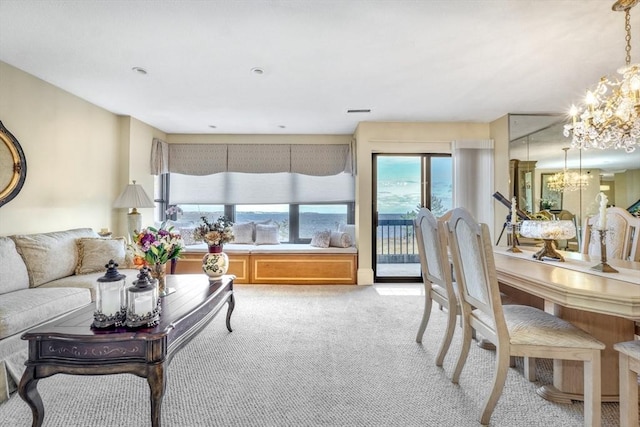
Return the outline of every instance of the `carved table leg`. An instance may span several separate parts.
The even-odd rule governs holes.
[[[21,379],[18,390],[19,394],[24,401],[28,404],[32,411],[33,420],[32,423],[32,427],[39,427],[42,425],[44,417],[44,408],[42,400],[37,390],[37,384],[39,380],[35,378],[35,367],[28,365]]]
[[[230,298],[228,302],[228,310],[226,320],[226,325],[229,332],[232,332],[231,324],[230,323],[231,315],[234,309],[235,305],[235,299],[233,293],[232,293]]]
[[[151,423],[152,427],[160,427],[161,423],[161,406],[166,387],[166,377],[164,364],[160,363],[156,365],[152,365],[147,368],[147,380],[149,385],[150,391],[151,415]]]

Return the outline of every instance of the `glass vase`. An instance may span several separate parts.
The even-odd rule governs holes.
[[[153,279],[157,280],[158,293],[160,297],[167,295],[168,293],[166,289],[166,264],[160,263],[156,263],[151,266],[151,270],[150,274]]]

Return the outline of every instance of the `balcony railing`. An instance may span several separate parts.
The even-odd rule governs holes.
[[[412,219],[380,219],[378,222],[376,233],[377,263],[392,263],[396,264],[407,263],[420,263],[417,243]]]

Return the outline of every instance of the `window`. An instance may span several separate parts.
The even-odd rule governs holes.
[[[169,192],[169,174],[164,174],[157,177],[155,198],[158,206],[157,217],[161,221],[167,219],[177,221],[183,225],[198,225],[203,215],[212,220],[224,215],[232,219],[234,223],[271,221],[279,225],[279,237],[281,242],[300,243],[309,243],[315,231],[328,230],[337,230],[339,224],[353,224],[355,220],[355,202],[301,204],[231,204],[209,203],[170,203],[180,208],[181,213],[170,217],[166,215],[165,210],[169,205],[166,200],[182,200],[185,196]],[[177,186],[178,192],[182,186]]]

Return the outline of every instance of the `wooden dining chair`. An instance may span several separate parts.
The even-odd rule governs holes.
[[[611,207],[606,209],[607,225],[606,246],[608,259],[618,259],[625,260],[640,261],[640,219],[630,214],[627,210],[617,207]],[[597,256],[601,255],[599,233],[596,229],[598,222],[599,215],[593,215],[585,219],[583,229],[583,233],[581,249],[581,253]]]
[[[447,223],[439,225],[446,228],[456,276],[463,321],[462,349],[451,381],[458,383],[470,349],[472,328],[496,346],[496,365],[492,388],[484,404],[480,418],[481,424],[487,424],[503,390],[511,356],[584,361],[584,426],[599,426],[601,418],[601,352],[605,345],[577,327],[566,321],[536,308],[519,305],[505,305],[501,303],[493,253],[493,249],[487,225],[477,223],[468,211],[457,207]]]
[[[429,321],[432,307],[432,302],[436,301],[447,313],[447,327],[436,358],[436,366],[442,366],[453,336],[458,312],[458,305],[452,280],[451,265],[448,259],[446,236],[443,229],[439,229],[438,220],[431,211],[422,207],[413,222],[417,240],[421,266],[421,271],[425,289],[425,301],[423,315],[415,341],[422,344],[422,339]]]
[[[640,341],[636,340],[632,341],[619,343],[614,344],[614,349],[619,352],[619,368],[620,400],[620,427],[635,427],[639,425],[638,404],[638,376],[640,376]]]

